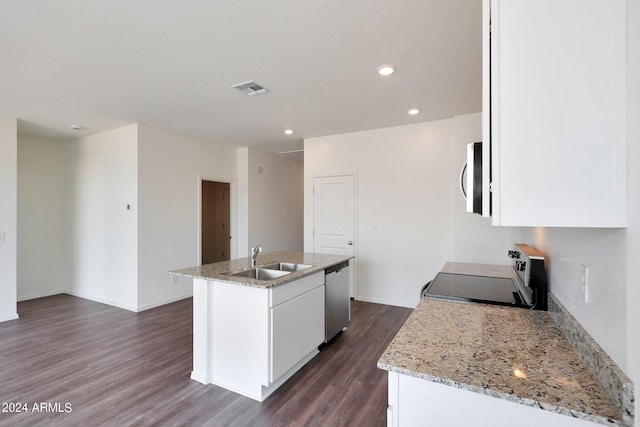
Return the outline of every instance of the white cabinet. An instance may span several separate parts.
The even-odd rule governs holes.
[[[298,329],[301,352],[305,354],[314,349],[317,349],[320,344],[324,342],[325,330],[325,286],[321,286],[309,292],[301,297],[301,303],[300,324]]]
[[[312,351],[317,350],[318,345],[324,341],[324,313],[325,293],[323,285],[315,288],[272,308],[270,312],[271,318],[271,346],[270,351],[271,359],[270,380],[271,384],[276,381],[290,370],[301,360]]]
[[[324,271],[320,271],[274,288],[253,287],[211,280],[194,279],[194,346],[192,379],[207,384],[212,383],[261,402],[318,353],[318,347],[324,340],[325,306]]]
[[[300,311],[299,297],[286,302],[271,309],[271,336],[272,336],[270,352],[271,358],[270,382],[273,382],[296,364],[300,357],[298,337],[298,332],[299,326],[297,317]]]
[[[626,223],[626,164],[625,101],[626,0],[484,0],[483,87],[483,142],[491,141],[492,221],[494,225],[523,226],[603,227],[624,227]]]
[[[389,371],[388,394],[389,404],[387,412],[387,427],[438,427],[442,426],[455,427],[477,426],[510,427],[516,425],[520,427],[594,427],[600,425],[592,422],[497,398]]]

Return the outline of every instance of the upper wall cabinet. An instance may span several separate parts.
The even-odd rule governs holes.
[[[483,139],[491,142],[492,219],[493,225],[567,227],[626,227],[626,152],[625,113],[626,19],[625,0],[484,0],[483,88]]]

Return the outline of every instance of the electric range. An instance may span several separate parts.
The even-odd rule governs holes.
[[[525,244],[515,244],[513,250],[509,250],[508,255],[512,260],[513,273],[511,278],[441,272],[423,288],[422,296],[426,298],[441,299],[502,305],[540,310],[547,310],[547,283],[544,262],[545,258],[542,253]]]

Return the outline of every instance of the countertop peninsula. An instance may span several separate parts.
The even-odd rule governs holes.
[[[555,325],[549,313],[524,309],[485,304],[423,299],[377,363],[379,368],[459,388],[604,424],[613,425],[608,420],[616,420],[622,426],[622,414],[609,400],[596,380],[579,360],[572,347]]]
[[[381,369],[494,397],[606,425],[626,426],[633,425],[633,384],[604,353],[597,356],[600,370],[610,370],[615,380],[599,381],[569,340],[563,327],[558,326],[555,312],[564,309],[550,293],[550,312],[485,304],[429,299],[421,299],[418,305],[379,360],[377,365]],[[508,277],[512,274],[506,266],[487,266],[457,263],[447,263],[442,271],[498,277]]]
[[[292,272],[284,276],[271,280],[257,280],[245,277],[229,276],[228,273],[240,271],[252,268],[250,257],[242,258],[170,271],[169,274],[194,278],[217,281],[234,284],[264,288],[269,288],[279,286],[312,274],[355,257],[352,256],[334,255],[291,251],[276,251],[258,255],[256,267],[277,262],[286,262],[311,265],[311,267],[303,270]]]

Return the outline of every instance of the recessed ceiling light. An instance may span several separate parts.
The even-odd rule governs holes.
[[[385,65],[382,65],[377,68],[377,71],[379,75],[384,77],[389,76],[395,72],[395,67],[392,65],[387,65],[389,64]]]
[[[284,133],[288,135],[290,135],[294,133],[294,131],[290,129],[286,129],[285,131],[284,129]]]
[[[413,109],[408,110],[408,114],[413,115],[417,115],[420,111],[420,110],[416,108],[411,108]]]

